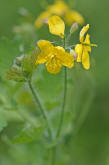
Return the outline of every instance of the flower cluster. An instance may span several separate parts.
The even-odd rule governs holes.
[[[65,20],[66,24],[70,25],[68,26],[72,25],[72,23],[76,22],[81,25],[84,24],[85,21],[84,20],[83,16],[81,14],[74,10],[72,10],[61,0],[57,0],[53,5],[49,5],[46,10],[39,15],[35,22],[35,27],[38,28],[42,27],[45,21],[46,23],[47,21],[51,16],[56,15],[60,16],[61,17]]]
[[[76,31],[78,27],[78,23],[76,21],[71,27],[68,36],[65,33],[65,24],[63,20],[59,16],[55,15],[49,17],[47,23],[49,28],[49,32],[52,34],[57,36],[61,38],[63,42],[63,46],[58,45],[58,46],[52,44],[52,42],[45,40],[39,40],[37,43],[37,48],[34,49],[34,51],[29,53],[30,54],[24,55],[21,59],[20,64],[20,66],[18,62],[9,70],[7,75],[8,79],[14,79],[17,81],[25,81],[27,77],[31,78],[33,70],[40,64],[45,64],[48,72],[52,74],[56,74],[60,71],[63,66],[66,67],[70,68],[74,67],[75,62],[76,63],[82,63],[83,67],[87,70],[90,69],[90,56],[91,48],[92,46],[96,46],[95,44],[91,44],[90,39],[90,35],[86,34],[89,28],[89,24],[88,24],[81,29],[80,34],[80,38],[79,36],[80,43],[73,45],[73,42],[70,46],[68,45],[67,47],[66,43],[68,44],[69,37],[72,37],[72,34]],[[57,5],[61,6],[64,12],[65,7],[67,10],[67,7],[63,2],[59,1],[53,6],[52,5],[52,11],[56,11],[54,6]],[[61,16],[61,10],[59,10],[59,12],[57,7],[56,10]],[[51,7],[49,7],[49,10],[51,10]],[[74,49],[71,48],[74,47]],[[18,58],[17,61],[19,61]]]
[[[74,61],[79,62],[81,62],[83,66],[85,69],[89,69],[90,67],[90,61],[89,52],[91,52],[91,46],[96,46],[95,44],[91,44],[90,41],[90,35],[88,34],[84,37],[89,28],[89,24],[85,26],[84,26],[81,31],[80,34],[80,44],[76,44],[75,46],[75,50],[70,50],[70,53],[65,51],[65,44],[64,47],[58,46],[54,46],[50,41],[42,40],[38,41],[37,44],[37,45],[40,50],[40,52],[36,60],[36,65],[46,63],[46,67],[49,73],[55,74],[59,72],[63,66],[70,68],[72,68],[74,65]],[[61,37],[64,42],[65,42],[65,25],[63,20],[58,16],[53,16],[49,18],[48,23],[50,33],[51,33],[60,37]],[[75,55],[76,53],[76,57]]]

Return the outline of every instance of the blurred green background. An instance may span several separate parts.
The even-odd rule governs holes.
[[[72,160],[71,165],[109,165],[109,72],[108,74],[109,68],[109,58],[108,51],[109,45],[108,47],[109,41],[109,24],[108,20],[109,14],[109,0],[100,1],[102,0],[75,0],[75,4],[77,11],[80,11],[84,16],[86,20],[91,26],[90,33],[91,31],[91,36],[93,43],[97,43],[98,47],[91,52],[95,60],[95,68],[93,72],[96,83],[95,93],[95,97],[93,103],[90,108],[88,115],[81,129],[80,130],[78,135],[74,141],[69,147],[68,154],[72,155]],[[42,9],[41,5],[39,0],[0,0],[0,37],[6,36],[10,38],[13,36],[12,29],[14,25],[19,24],[18,19],[19,21],[18,9],[23,7],[29,10],[34,16],[35,19]],[[3,158],[7,160],[4,164],[0,159],[0,165],[4,165],[17,164],[17,156],[15,156],[15,161],[12,160],[10,164],[8,158],[8,154],[4,155],[0,157],[3,161]],[[22,148],[16,151],[18,156],[21,157],[25,156],[24,163],[26,159],[26,154],[23,155],[23,145]],[[2,152],[7,153],[5,143],[1,150],[1,143],[0,145],[0,155],[2,155]],[[34,160],[34,156],[35,148],[33,145],[32,151],[28,151],[28,148],[25,148],[26,152],[32,152]],[[24,165],[39,165],[37,164],[29,163]],[[66,0],[67,4],[70,2]],[[14,154],[11,149],[12,154]],[[40,153],[35,153],[36,155]],[[43,1],[45,0],[40,0]],[[41,152],[43,151],[38,151]]]

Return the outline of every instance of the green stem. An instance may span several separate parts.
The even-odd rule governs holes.
[[[58,137],[60,136],[63,123],[64,114],[65,108],[66,95],[67,91],[67,69],[68,68],[64,67],[64,86],[63,99],[61,112],[60,121],[58,129],[56,136],[56,138],[60,138]],[[63,44],[65,50],[66,48],[66,38],[64,35]]]
[[[55,165],[56,159],[56,146],[52,148],[51,153],[52,154],[51,157],[51,165]]]
[[[67,69],[68,68],[64,67],[64,88],[63,99],[61,113],[59,125],[58,130],[56,136],[56,138],[58,141],[61,133],[63,123],[65,108],[66,95],[67,91]],[[55,165],[56,159],[56,150],[57,146],[56,146],[52,148],[52,158],[51,162],[52,160],[51,165]]]
[[[53,135],[52,131],[51,124],[49,121],[49,120],[48,116],[47,111],[43,104],[37,91],[37,89],[34,90],[33,86],[32,85],[30,79],[28,82],[28,85],[33,96],[36,103],[38,104],[44,119],[45,119],[46,123],[47,123],[49,135],[52,141],[53,139]]]
[[[63,42],[64,49],[66,49],[66,37],[64,35]]]
[[[67,69],[68,68],[64,67],[64,84],[63,99],[62,106],[61,110],[60,119],[59,125],[56,136],[56,138],[58,141],[61,133],[63,123],[65,108],[66,95],[67,91]],[[56,159],[56,150],[57,146],[56,146],[52,148],[52,160],[51,165],[55,165]],[[65,36],[63,41],[64,49],[66,46],[66,40]]]
[[[64,116],[65,108],[66,95],[67,91],[67,69],[68,68],[64,67],[64,86],[63,99],[61,112],[60,121],[58,129],[56,136],[56,138],[59,138],[62,128]]]

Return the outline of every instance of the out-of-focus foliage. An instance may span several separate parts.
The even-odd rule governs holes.
[[[7,39],[1,39],[0,42],[0,76],[2,76],[4,78],[6,75],[7,68],[8,70],[12,65],[13,62],[15,58],[16,57],[20,55],[20,53],[18,45],[14,42],[12,40],[12,42]]]
[[[1,22],[0,29],[0,36],[7,36],[13,39],[13,34],[12,30],[14,26],[14,33],[16,33],[16,37],[11,41],[5,38],[0,40],[0,165],[25,165],[29,164],[34,165],[48,165],[48,157],[50,150],[49,138],[46,142],[43,137],[48,137],[48,133],[44,131],[46,127],[45,123],[40,115],[39,107],[35,104],[30,92],[26,84],[6,80],[6,72],[12,65],[15,58],[21,55],[28,50],[32,51],[36,43],[36,40],[45,38],[51,40],[55,39],[56,43],[61,41],[53,36],[49,35],[47,26],[45,26],[38,31],[37,36],[34,27],[31,27],[31,23],[45,7],[48,2],[44,0],[40,1],[29,0],[21,0],[17,1],[11,0],[8,4],[6,1],[0,0],[0,18]],[[84,71],[78,64],[72,71],[68,70],[68,91],[67,95],[68,97],[65,110],[64,124],[61,136],[63,137],[57,152],[57,165],[73,165],[71,164],[80,165],[103,165],[101,164],[109,165],[109,112],[108,110],[109,104],[108,100],[109,96],[109,79],[108,72],[109,68],[108,43],[108,34],[109,24],[107,20],[109,3],[108,0],[103,1],[95,0],[76,0],[75,3],[78,11],[82,12],[86,19],[86,22],[91,24],[91,30],[93,42],[97,42],[99,47],[95,50],[92,53],[91,61],[93,66],[90,72]],[[45,66],[41,65],[33,72],[33,83],[35,88],[37,88],[48,111],[50,121],[52,122],[54,132],[56,132],[60,115],[60,110],[63,86],[63,70],[56,76],[50,74],[45,70]],[[26,16],[20,17],[17,11],[22,7],[26,8],[32,14],[26,13]],[[71,5],[75,4],[70,1],[65,1]],[[53,1],[49,0],[50,4]],[[73,36],[76,40],[76,35]],[[19,13],[22,13],[21,9]],[[23,11],[23,14],[27,11]],[[28,32],[29,36],[26,36]]]

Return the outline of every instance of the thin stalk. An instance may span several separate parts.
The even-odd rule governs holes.
[[[47,124],[49,135],[51,139],[53,139],[53,135],[52,131],[51,124],[48,117],[47,111],[41,100],[36,88],[35,91],[31,83],[31,81],[28,81],[28,85],[32,94],[35,101],[39,106],[41,112],[43,116],[43,117],[45,120]]]
[[[59,125],[58,130],[56,136],[56,138],[59,138],[61,131],[62,128],[64,115],[65,107],[66,96],[67,90],[67,69],[68,68],[64,67],[64,87],[63,96],[63,100],[62,104],[61,113]],[[66,40],[65,35],[63,41],[64,49],[66,49]]]
[[[63,44],[65,50],[66,48],[66,37],[64,35]]]
[[[52,148],[51,153],[51,165],[55,165],[56,161],[56,146]]]
[[[63,98],[61,111],[59,125],[56,135],[56,138],[58,141],[61,133],[63,123],[65,108],[66,95],[67,91],[67,69],[68,68],[64,67],[64,85]],[[56,150],[57,146],[56,146],[52,148],[52,156],[51,165],[55,165],[56,159]],[[64,50],[66,46],[66,40],[64,36],[63,44],[64,46]]]
[[[64,86],[63,99],[61,113],[60,120],[58,130],[56,136],[56,138],[60,138],[59,137],[61,133],[63,123],[65,108],[66,95],[67,91],[67,69],[68,68],[64,67]]]
[[[71,34],[69,33],[66,40],[67,40],[67,44],[70,40]]]
[[[63,123],[65,108],[66,95],[67,91],[67,70],[65,66],[64,69],[64,88],[63,99],[61,112],[59,125],[58,130],[56,136],[56,138],[58,141],[61,133]],[[55,165],[56,159],[56,150],[57,146],[56,146],[52,148],[52,156],[51,165]]]

